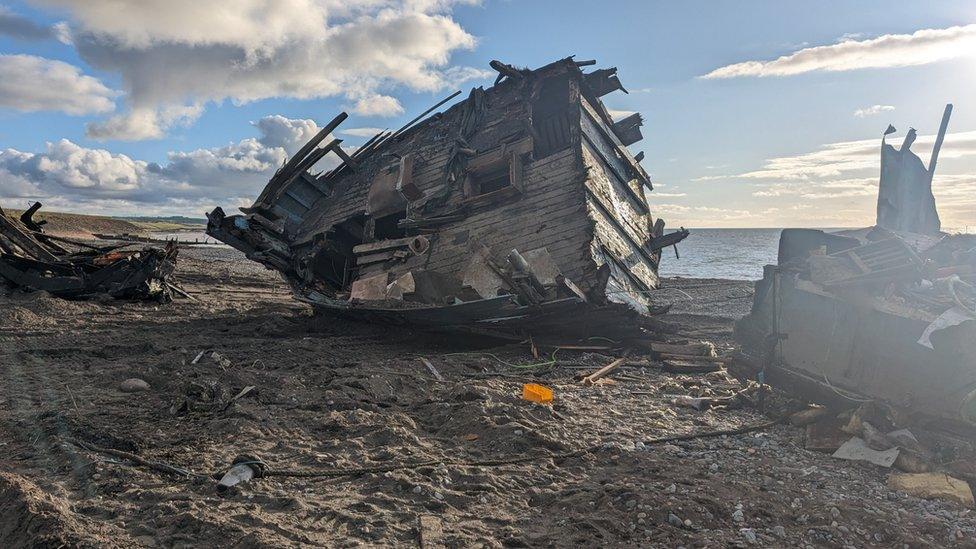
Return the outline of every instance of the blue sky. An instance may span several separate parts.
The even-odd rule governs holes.
[[[946,226],[976,226],[976,105],[970,104],[976,79],[976,5],[972,2],[779,1],[651,2],[384,0],[131,0],[0,0],[0,204],[17,207],[39,198],[52,209],[115,214],[201,214],[216,205],[246,205],[288,153],[342,109],[351,114],[338,135],[351,147],[363,142],[368,128],[395,128],[453,90],[491,83],[490,59],[533,68],[571,54],[617,68],[630,94],[615,93],[603,98],[612,111],[643,113],[645,139],[631,147],[646,153],[644,165],[656,183],[651,205],[672,227],[859,226],[873,223],[880,135],[889,122],[898,128],[896,143],[911,125],[921,136],[914,149],[926,162],[945,102],[956,104],[934,186]]]

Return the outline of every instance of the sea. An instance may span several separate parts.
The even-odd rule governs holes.
[[[690,229],[690,235],[677,246],[678,258],[671,247],[662,252],[660,274],[665,277],[718,278],[736,280],[757,280],[762,278],[763,265],[776,264],[779,237],[782,229],[763,228],[759,229]],[[182,241],[194,241],[221,244],[202,232],[182,232],[178,233],[155,233],[156,238],[175,238]],[[948,232],[970,232],[973,228],[965,228]]]
[[[722,278],[740,280],[752,280],[762,278],[762,265],[775,263],[780,229],[690,229],[691,235],[677,246],[680,259],[676,259],[673,248],[664,249],[660,268],[662,276],[677,276],[693,278]],[[184,231],[152,233],[153,238],[174,239],[185,242],[196,242],[221,245],[203,232]]]
[[[662,251],[660,274],[665,277],[716,278],[739,280],[756,280],[762,278],[763,265],[776,263],[779,237],[781,229],[690,229],[690,235],[683,241],[677,245],[677,258],[673,248],[668,248]]]

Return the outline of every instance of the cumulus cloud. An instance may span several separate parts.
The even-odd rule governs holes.
[[[885,112],[895,111],[895,107],[890,105],[882,105],[876,104],[869,107],[858,109],[854,111],[853,115],[858,118],[863,118],[876,115]]]
[[[397,99],[389,96],[377,95],[373,95],[358,100],[352,107],[353,112],[366,116],[395,116],[403,113],[404,109]]]
[[[16,55],[0,54],[0,106],[27,112],[42,111],[59,111],[73,115],[80,115],[109,112],[115,108],[114,99],[118,94],[93,77],[82,74],[79,68],[64,62],[30,55]]]
[[[770,61],[752,60],[733,64],[718,68],[701,77],[709,79],[745,77],[787,76],[816,71],[846,71],[871,68],[900,67],[922,65],[965,56],[971,56],[976,50],[976,24],[938,29],[923,29],[910,34],[887,34],[875,38],[859,40],[845,37],[835,44],[805,48]]]
[[[203,112],[203,105],[173,105],[157,108],[136,108],[126,113],[114,115],[102,121],[86,123],[86,135],[92,139],[101,140],[123,140],[134,141],[160,138],[165,135],[165,130],[175,125],[182,126],[187,126],[193,123]]]
[[[315,121],[290,119],[280,116],[269,116],[253,123],[259,135],[219,147],[170,152],[165,163],[148,162],[102,149],[86,148],[65,139],[47,145],[45,151],[36,153],[7,149],[0,152],[0,198],[8,200],[42,200],[53,206],[111,213],[142,211],[186,213],[196,211],[201,212],[216,205],[247,205],[291,153],[319,130]],[[326,157],[316,168],[321,169],[338,163],[333,157]]]
[[[363,137],[370,138],[383,131],[381,128],[365,127],[361,127],[359,128],[349,128],[337,130],[341,134],[357,137]]]
[[[292,119],[279,115],[267,116],[252,124],[259,130],[261,136],[258,140],[260,144],[267,148],[283,148],[289,155],[293,154],[318,133],[319,128],[316,122],[310,119]]]
[[[197,0],[34,0],[38,5],[64,10],[70,16],[73,42],[81,57],[93,67],[120,75],[130,110],[89,128],[89,134],[99,138],[141,139],[159,137],[171,125],[184,119],[165,115],[167,110],[229,100],[238,104],[274,97],[306,99],[339,96],[350,101],[356,113],[388,117],[404,112],[397,100],[378,91],[401,87],[420,92],[431,92],[487,75],[487,71],[450,65],[452,52],[473,48],[477,41],[449,16],[455,2],[444,0],[213,0],[204,3]]]

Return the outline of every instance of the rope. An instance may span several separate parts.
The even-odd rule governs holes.
[[[478,460],[460,460],[438,459],[416,462],[353,468],[339,468],[314,470],[268,469],[264,472],[264,476],[299,478],[331,478],[405,470],[442,465],[449,465],[463,467],[495,467],[525,463],[548,459],[559,460],[595,453],[605,446],[602,442],[576,450],[560,453],[547,453],[510,458]],[[161,462],[151,461],[131,453],[113,449],[103,448],[73,439],[67,439],[67,442],[90,451],[123,458],[154,471],[181,476],[203,478],[212,477],[219,473],[200,473]],[[644,446],[704,438],[739,435],[755,431],[764,430],[783,422],[788,418],[784,416],[777,419],[757,424],[731,429],[717,430],[656,438],[643,441]]]

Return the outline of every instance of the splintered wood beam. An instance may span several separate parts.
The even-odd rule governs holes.
[[[664,248],[677,244],[689,236],[690,232],[683,228],[682,228],[677,231],[664,235],[655,237],[649,241],[647,247],[651,252],[655,252]]]
[[[515,79],[520,79],[523,77],[522,73],[510,65],[501,62],[497,60],[492,60],[488,65],[502,75]]]
[[[337,116],[324,127],[295,154],[285,165],[279,172],[281,178],[288,179],[306,157],[318,145],[348,117],[348,113],[342,112]]]
[[[281,182],[272,197],[271,201],[277,200],[279,196],[285,192],[290,184],[315,164],[330,151],[340,148],[342,141],[341,139],[335,139],[325,146],[314,151],[306,157],[302,163],[296,168],[294,172],[288,179]]]
[[[395,138],[404,132],[417,122],[439,107],[460,94],[461,94],[461,90],[457,90],[452,94],[434,105],[404,125],[390,136],[387,140]]]
[[[4,215],[0,215],[0,232],[9,240],[15,244],[25,252],[32,255],[34,259],[52,263],[60,263],[63,261],[55,256],[49,251],[38,241],[15,225],[11,220]]]
[[[936,167],[938,156],[944,140],[946,133],[953,106],[952,104],[947,104],[945,108],[943,116],[934,146],[930,160],[928,171],[929,180],[931,181]]]
[[[347,165],[354,170],[358,169],[359,165],[357,162],[340,147],[335,147],[334,151],[343,161]]]

